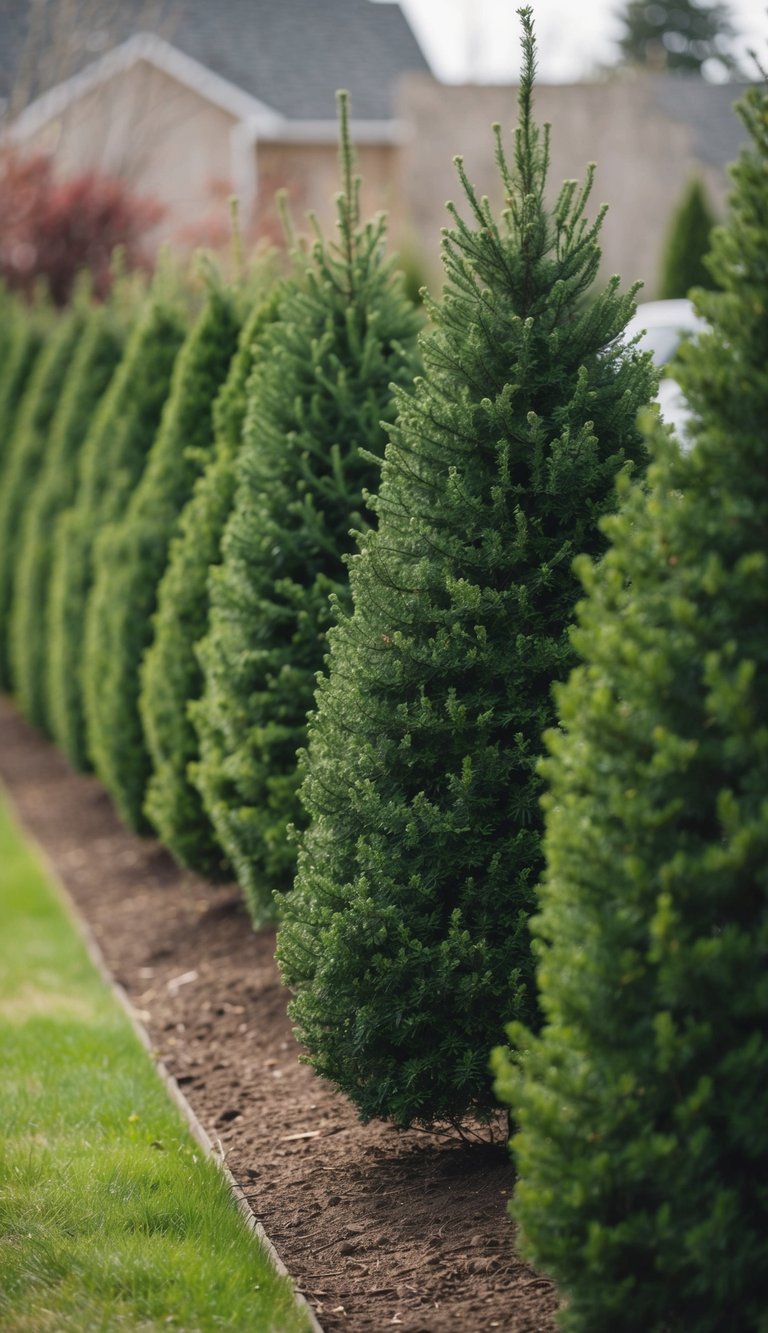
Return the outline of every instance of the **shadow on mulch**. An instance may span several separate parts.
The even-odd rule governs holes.
[[[252,932],[235,886],[216,887],[179,869],[156,841],[140,839],[123,828],[96,778],[71,772],[61,755],[21,720],[8,700],[0,700],[0,775],[25,826],[45,852],[90,925],[114,977],[124,986],[155,1046],[232,1171],[239,1186],[326,1329],[371,1333],[392,1326],[414,1333],[502,1330],[506,1333],[551,1333],[557,1301],[552,1285],[515,1257],[513,1228],[504,1208],[514,1183],[503,1142],[468,1148],[455,1140],[415,1131],[399,1132],[380,1122],[362,1127],[347,1102],[300,1064],[286,1013],[286,997],[274,961],[274,932]]]

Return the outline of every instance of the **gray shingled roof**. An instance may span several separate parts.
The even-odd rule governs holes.
[[[688,125],[693,132],[693,147],[697,158],[702,162],[721,169],[736,159],[747,137],[746,128],[733,107],[748,85],[744,83],[713,84],[696,77],[665,75],[653,78],[653,87],[659,107],[669,118]]]
[[[155,32],[220,76],[291,119],[335,119],[335,89],[343,87],[350,91],[352,116],[362,120],[389,119],[393,114],[393,93],[398,76],[407,71],[428,69],[427,62],[398,4],[356,0],[160,0],[120,0],[116,6],[104,5],[103,14],[118,11],[107,31],[83,31],[71,67],[59,70],[57,79],[44,73],[35,93],[84,67],[105,50],[139,31]],[[0,97],[8,97],[22,53],[33,0],[0,0]],[[99,6],[83,4],[83,11],[93,15]]]

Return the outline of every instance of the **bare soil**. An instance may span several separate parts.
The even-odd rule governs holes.
[[[213,1140],[218,1143],[237,1182],[325,1329],[372,1333],[393,1326],[414,1333],[502,1330],[506,1333],[552,1333],[557,1300],[553,1287],[515,1256],[514,1229],[504,1208],[514,1185],[500,1122],[495,1144],[468,1147],[455,1138],[395,1130],[382,1122],[362,1126],[347,1101],[300,1063],[274,958],[274,933],[252,931],[235,886],[214,886],[179,869],[157,842],[136,837],[121,825],[97,779],[72,772],[59,752],[21,720],[9,700],[0,700],[0,776],[26,829],[41,846],[92,929],[112,973],[127,992],[155,1046]]]

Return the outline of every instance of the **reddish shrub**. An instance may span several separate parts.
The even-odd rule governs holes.
[[[63,181],[55,179],[52,160],[44,154],[26,158],[12,148],[0,153],[0,275],[9,287],[29,294],[39,278],[47,280],[53,300],[59,305],[67,304],[77,272],[87,269],[92,273],[95,294],[102,297],[108,290],[111,277],[111,257],[116,246],[124,247],[126,267],[145,267],[149,261],[144,247],[147,231],[161,219],[163,207],[153,200],[134,195],[123,181],[91,172]]]

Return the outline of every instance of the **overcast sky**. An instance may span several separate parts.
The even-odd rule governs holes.
[[[400,0],[437,76],[448,80],[477,79],[482,82],[515,78],[519,67],[519,24],[516,0]],[[611,64],[615,56],[615,36],[620,27],[614,15],[623,8],[622,0],[532,0],[539,52],[539,77],[546,82],[568,81],[587,77],[599,64]],[[751,47],[768,57],[768,17],[765,0],[731,0],[730,8],[734,24],[742,36],[737,48],[743,51]]]

